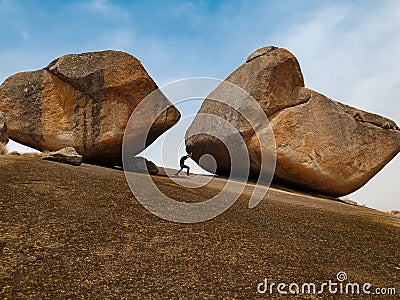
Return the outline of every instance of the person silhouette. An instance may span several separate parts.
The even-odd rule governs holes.
[[[187,176],[189,176],[189,172],[190,168],[189,166],[185,165],[185,160],[187,160],[187,159],[192,157],[192,153],[190,153],[186,155],[181,157],[180,160],[180,170],[174,174],[176,175],[174,176],[178,176],[178,175],[182,170],[186,168],[187,170]]]

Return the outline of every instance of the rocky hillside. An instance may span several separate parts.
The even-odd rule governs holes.
[[[252,209],[247,208],[250,186],[228,211],[209,221],[189,225],[169,222],[159,218],[147,211],[132,195],[122,171],[84,164],[78,167],[27,157],[0,156],[1,179],[0,184],[0,250],[1,254],[0,275],[0,298],[5,299],[254,299],[279,298],[278,291],[262,295],[257,292],[257,286],[267,278],[268,282],[298,283],[313,282],[318,285],[329,280],[338,282],[336,277],[339,272],[347,272],[347,282],[372,283],[372,289],[394,287],[400,292],[400,251],[398,245],[400,238],[400,218],[391,215],[365,208],[303,194],[271,189],[258,206]],[[217,193],[224,184],[224,179],[216,179],[206,186],[195,190],[177,185],[164,176],[153,176],[153,180],[163,192],[183,201],[203,201]],[[334,295],[325,290],[323,299],[342,299],[343,295]],[[300,295],[301,299],[322,299],[314,295]],[[394,299],[392,295],[379,299]],[[365,294],[359,298],[369,299]]]

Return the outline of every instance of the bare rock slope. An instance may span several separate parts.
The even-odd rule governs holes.
[[[322,283],[330,281],[337,283],[337,272],[347,272],[348,280],[344,282],[372,283],[371,293],[377,287],[386,288],[393,287],[400,291],[400,251],[398,245],[400,238],[400,219],[387,213],[325,199],[275,189],[271,189],[257,207],[249,210],[248,201],[253,190],[250,184],[234,205],[221,215],[208,221],[195,224],[182,224],[165,221],[150,213],[133,196],[125,180],[124,173],[119,170],[84,164],[79,167],[22,156],[0,156],[0,167],[4,180],[0,180],[0,249],[1,253],[0,272],[0,299],[259,299],[282,299],[275,286],[272,294],[257,294],[257,287],[266,277],[269,283],[315,283],[319,291]],[[209,185],[195,189],[178,185],[164,176],[152,176],[158,188],[178,201],[191,202],[205,201],[220,192],[226,184],[225,178],[214,178]],[[343,299],[344,295],[329,293],[325,286],[325,292],[319,296],[312,294],[296,295],[300,299]],[[376,295],[349,295],[353,299],[376,299]],[[381,299],[396,299],[394,294]],[[145,191],[149,186],[143,185]]]

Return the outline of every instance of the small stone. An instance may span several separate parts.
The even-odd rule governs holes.
[[[60,150],[54,152],[50,152],[45,155],[44,154],[43,160],[47,160],[64,163],[77,166],[81,165],[82,161],[82,156],[78,154],[74,148],[72,147],[67,147]]]

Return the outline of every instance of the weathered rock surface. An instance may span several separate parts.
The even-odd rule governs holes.
[[[270,117],[270,124],[274,132],[277,152],[276,178],[280,181],[296,185],[300,187],[335,196],[340,196],[351,193],[361,187],[392,159],[400,151],[400,131],[393,129],[387,129],[380,125],[380,120],[384,124],[390,124],[397,127],[392,121],[376,116],[377,122],[360,121],[347,111],[343,109],[343,106],[314,91],[309,90],[310,98],[307,103],[285,109]],[[366,121],[369,117],[374,119],[374,115],[352,108],[352,111],[365,116]]]
[[[296,58],[287,50],[274,47],[266,47],[258,50],[249,56],[246,62],[225,79],[235,84],[247,91],[260,105],[267,116],[274,134],[276,146],[276,160],[275,180],[281,183],[333,196],[342,196],[357,190],[370,179],[400,151],[400,131],[396,124],[389,119],[336,102],[318,93],[303,87],[303,78]],[[250,175],[256,178],[259,174],[261,154],[267,154],[271,147],[260,147],[259,137],[270,135],[271,129],[265,124],[248,124],[233,108],[214,101],[208,97],[204,102],[199,112],[218,116],[228,121],[239,131],[248,149],[250,161]],[[222,125],[209,122],[197,115],[187,132],[186,147],[188,152],[193,152],[193,159],[198,162],[200,157],[205,154],[212,154],[218,163],[217,174],[228,175],[231,167],[229,155],[222,141],[213,137],[223,131]],[[190,136],[192,132],[199,130],[209,133]],[[248,101],[244,98],[242,106],[246,108]],[[210,94],[215,94],[219,87]]]
[[[125,170],[130,171],[142,173],[157,174],[158,174],[159,171],[157,166],[151,161],[150,161],[143,157],[133,157],[125,166]]]
[[[258,49],[247,58],[245,63],[227,77],[226,81],[235,84],[249,93],[259,104],[268,116],[284,108],[302,103],[306,100],[296,96],[299,88],[304,86],[303,76],[298,62],[294,55],[285,49],[269,46]]]
[[[84,161],[95,163],[112,165],[121,164],[121,148],[125,127],[132,112],[143,99],[158,88],[155,83],[148,74],[138,59],[131,55],[118,51],[103,51],[90,53],[65,55],[52,62],[45,68],[39,71],[19,73],[8,78],[0,88],[0,108],[5,114],[8,120],[9,132],[10,137],[21,143],[42,151],[48,150],[52,151],[71,146],[83,155]],[[151,143],[160,135],[175,124],[179,120],[180,115],[176,108],[171,106],[160,115],[155,113],[148,104],[148,108],[143,115],[143,122],[150,120],[157,120],[148,135],[146,146]],[[172,105],[160,92],[154,107],[161,103]],[[138,136],[146,134],[141,128],[136,128]],[[136,149],[139,154],[143,147]]]
[[[47,160],[64,163],[77,166],[81,165],[82,161],[82,156],[77,153],[75,149],[72,147],[67,147],[57,151],[48,153],[41,159]]]
[[[2,112],[0,112],[0,144],[4,146],[8,143],[8,138],[7,123],[5,118]]]

